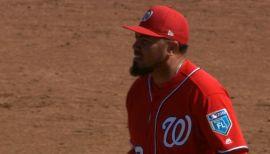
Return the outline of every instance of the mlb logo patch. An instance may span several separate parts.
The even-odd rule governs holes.
[[[211,113],[206,116],[209,123],[213,131],[223,135],[227,135],[229,132],[232,126],[232,123],[230,118],[226,109],[222,109]]]

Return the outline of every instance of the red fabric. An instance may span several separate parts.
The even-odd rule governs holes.
[[[178,153],[201,154],[215,154],[219,152],[228,152],[238,150],[248,151],[247,147],[233,109],[231,101],[225,89],[211,76],[203,70],[199,70],[189,79],[171,96],[164,103],[159,112],[157,120],[156,135],[154,134],[155,130],[155,119],[162,100],[182,81],[197,67],[188,60],[186,60],[177,75],[171,80],[161,86],[163,88],[158,87],[151,82],[151,88],[152,102],[149,94],[148,83],[148,76],[142,77],[136,80],[129,91],[127,98],[128,124],[130,134],[131,142],[135,147],[140,146],[143,150],[143,154],[154,154],[155,138],[156,140],[157,154],[174,154]],[[226,135],[215,132],[211,127],[209,122],[207,119],[207,115],[219,110],[226,110],[231,121],[232,126]]]
[[[181,44],[186,44],[188,43],[189,33],[189,29],[188,24],[184,16],[179,12],[169,7],[165,6],[153,6],[146,12],[140,23],[140,25],[132,26],[124,26],[124,28],[126,28],[135,32],[156,37],[163,37],[178,41]]]

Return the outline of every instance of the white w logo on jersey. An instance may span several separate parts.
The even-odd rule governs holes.
[[[183,145],[187,140],[190,134],[192,126],[191,119],[187,114],[184,121],[184,118],[176,120],[178,119],[175,117],[170,117],[165,120],[162,125],[162,129],[165,131],[164,136],[163,142],[165,146],[170,148],[174,146],[174,145],[179,146]],[[172,134],[169,137],[168,134],[171,129]],[[172,138],[169,141],[171,141],[171,143],[168,143],[168,138],[168,137]],[[181,129],[179,133],[177,133],[177,127],[179,131],[179,129]],[[186,134],[183,133],[186,132]],[[186,130],[187,128],[187,132]]]

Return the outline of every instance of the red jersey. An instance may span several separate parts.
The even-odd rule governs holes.
[[[150,75],[141,77],[137,79],[129,90],[126,103],[128,114],[128,126],[130,134],[130,140],[133,147],[129,153],[144,154],[207,154],[226,153],[237,150],[242,151],[249,151],[241,131],[234,112],[231,101],[226,91],[219,82],[203,70],[200,69],[188,60],[186,60],[176,75],[169,81],[158,87],[154,84]]]

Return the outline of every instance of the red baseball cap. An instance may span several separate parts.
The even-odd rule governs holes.
[[[161,37],[166,38],[177,41],[181,44],[187,44],[188,42],[189,34],[189,30],[187,21],[183,15],[175,10],[167,6],[163,6],[157,5],[158,6],[153,6],[146,12],[141,20],[139,25],[131,26],[123,26],[123,27],[135,32],[138,33],[155,37]]]

